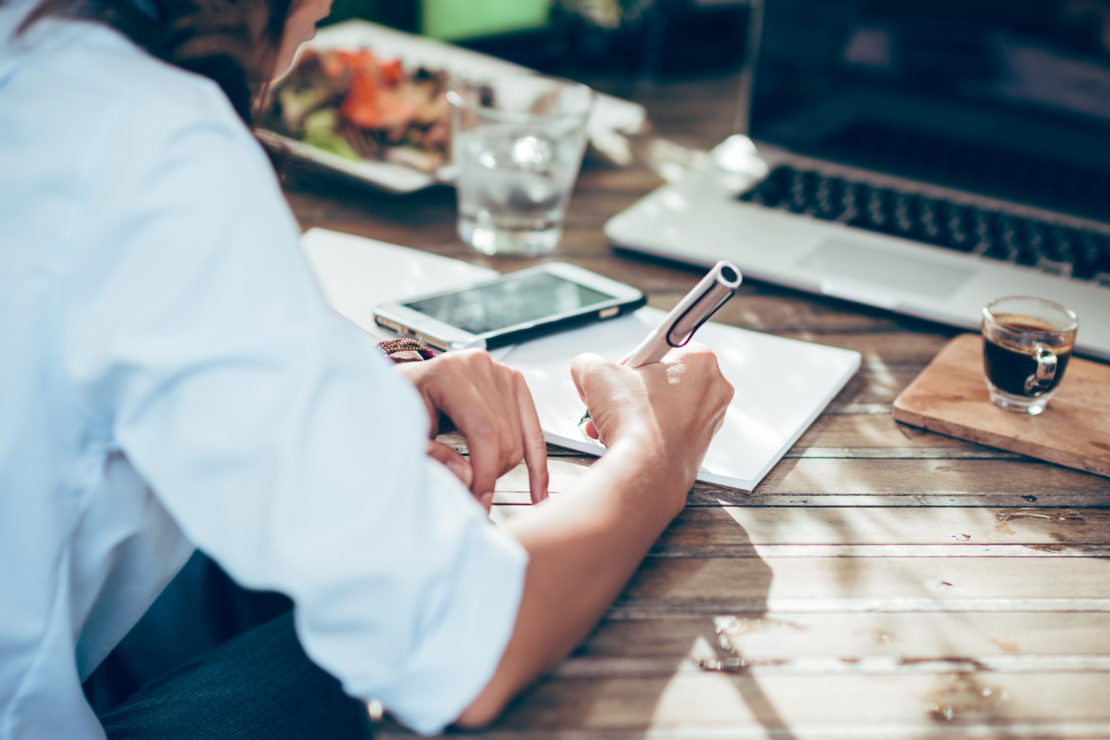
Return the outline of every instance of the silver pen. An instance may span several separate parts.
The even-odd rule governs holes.
[[[636,347],[622,364],[633,368],[659,361],[671,348],[683,346],[688,342],[699,327],[703,324],[734,295],[742,280],[742,276],[738,268],[726,261],[719,261],[709,271],[679,303],[668,313],[657,327]],[[579,422],[579,426],[589,418],[588,409]]]

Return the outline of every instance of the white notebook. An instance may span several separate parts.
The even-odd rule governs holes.
[[[711,445],[697,479],[751,492],[859,368],[860,356],[858,352],[773,336],[709,322],[698,331],[696,340],[714,349],[723,372],[737,390],[723,424]],[[376,304],[413,294],[468,283],[493,274],[490,270],[413,249],[314,228],[306,233],[301,243],[335,310],[376,336],[389,336],[374,324],[372,312]],[[661,311],[646,307],[626,316],[526,342],[495,352],[497,359],[522,371],[533,394],[547,442],[590,454],[604,454],[604,447],[584,435],[577,425],[584,410],[569,374],[570,361],[586,350],[619,361],[666,315]]]

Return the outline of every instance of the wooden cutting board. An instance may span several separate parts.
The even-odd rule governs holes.
[[[896,420],[933,431],[1110,477],[1110,366],[1081,358],[1072,357],[1055,396],[1041,415],[1032,416],[1006,411],[997,407],[990,401],[983,374],[982,341],[979,334],[966,334],[957,337],[947,344],[921,373],[895,400],[893,414]]]

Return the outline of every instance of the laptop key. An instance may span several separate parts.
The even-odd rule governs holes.
[[[1073,276],[1085,280],[1096,280],[1101,272],[1110,272],[1110,265],[1101,264],[1105,259],[1098,234],[1088,233],[1078,233],[1076,258],[1073,264]]]
[[[1060,260],[1056,260],[1046,257],[1041,257],[1036,261],[1035,266],[1040,270],[1046,273],[1056,275],[1062,277],[1071,277],[1073,267],[1070,262]]]
[[[1084,234],[1086,254],[1089,260],[1090,267],[1088,271],[1091,275],[1090,279],[1097,284],[1110,286],[1110,236],[1099,234]]]
[[[884,189],[876,188],[868,188],[865,197],[865,205],[863,215],[864,222],[877,231],[887,233],[890,221],[889,214],[889,192]]]
[[[949,238],[949,246],[960,251],[971,251],[976,242],[973,238],[968,226],[970,209],[965,206],[954,204],[942,203],[941,213],[945,215]]]
[[[822,219],[832,221],[836,220],[843,209],[841,197],[844,185],[843,181],[838,178],[822,178],[817,184],[814,196],[816,203],[816,208],[814,215]]]
[[[1070,264],[1075,260],[1076,252],[1075,232],[1071,229],[1058,225],[1053,225],[1047,230],[1046,254],[1049,259],[1057,261],[1063,261]]]
[[[740,200],[880,233],[898,236],[945,248],[1027,266],[1049,274],[1086,280],[1110,286],[1110,236],[946,200],[821,174],[781,164],[751,188],[738,196]]]
[[[994,219],[992,214],[973,208],[971,218],[974,246],[972,252],[981,255],[992,256],[1001,259],[1002,255],[1000,247],[996,244]]]
[[[895,192],[892,197],[893,209],[893,216],[892,223],[894,233],[903,236],[913,236],[917,233],[916,213],[914,196]]]
[[[923,199],[919,206],[919,221],[921,233],[925,240],[939,246],[950,246],[947,236],[943,231],[943,227],[938,215],[938,204],[931,199]]]

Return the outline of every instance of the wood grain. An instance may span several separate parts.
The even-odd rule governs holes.
[[[1045,411],[1036,417],[998,409],[991,401],[983,377],[981,336],[967,333],[953,339],[894,402],[894,419],[938,432],[1110,477],[1110,366],[1080,358],[1071,358],[1066,374]]]
[[[800,661],[832,658],[843,659],[848,666],[853,658],[941,658],[957,656],[986,660],[1002,656],[1027,657],[1034,662],[1048,656],[1091,656],[1103,659],[1110,654],[1110,614],[1081,612],[1017,612],[873,612],[862,614],[838,612],[814,612],[787,614],[775,612],[630,618],[606,618],[572,658],[589,657],[596,659],[658,658],[680,660],[732,653],[753,660],[769,661],[778,659]]]
[[[1105,737],[1110,728],[1110,710],[1104,702],[1106,674],[1099,671],[1004,673],[977,670],[966,664],[955,672],[942,665],[938,673],[910,669],[890,674],[814,673],[799,675],[754,670],[732,673],[703,671],[683,663],[664,675],[551,679],[543,681],[512,704],[493,731],[467,735],[486,738],[740,738]],[[383,728],[380,737],[394,736]]]
[[[685,509],[655,545],[620,597],[584,644],[522,695],[493,726],[466,736],[492,740],[675,740],[917,738],[1110,738],[1110,479],[898,422],[892,413],[894,401],[958,332],[947,327],[749,280],[717,319],[734,326],[859,350],[864,358],[859,372],[752,494],[697,483]],[[289,173],[285,191],[303,227],[322,226],[416,247],[504,271],[551,259],[567,260],[635,285],[659,308],[671,308],[701,274],[695,269],[612,250],[601,232],[606,220],[690,164],[707,159],[707,150],[733,131],[739,79],[725,74],[638,86],[628,79],[596,80],[599,89],[642,102],[648,110],[650,130],[627,140],[632,159],[626,166],[587,157],[573,195],[563,242],[553,255],[536,259],[487,258],[462,245],[455,233],[454,192],[442,187],[399,199],[336,181],[320,172]],[[498,480],[493,517],[496,522],[530,514],[526,469],[520,465]],[[594,463],[590,457],[549,446],[552,495],[559,496]],[[413,737],[387,717],[375,730],[379,738]],[[459,435],[442,436],[466,455],[469,446]]]

